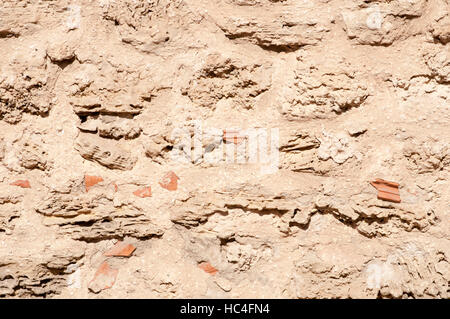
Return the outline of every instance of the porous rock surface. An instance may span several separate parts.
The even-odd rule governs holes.
[[[112,298],[450,298],[450,0],[442,0],[110,0],[2,0],[0,8],[0,298]],[[217,156],[222,149],[237,146],[241,139],[222,139],[222,129],[279,128],[278,170],[262,173],[259,165],[244,162],[204,161],[202,155]],[[204,149],[204,154],[190,153],[191,145],[171,134],[181,127],[192,135],[199,123],[217,131],[206,138],[193,138]],[[380,178],[399,183],[401,203],[382,202],[370,182]],[[103,255],[120,240],[134,248],[130,257],[112,257]],[[188,160],[181,162],[170,156],[174,152]]]

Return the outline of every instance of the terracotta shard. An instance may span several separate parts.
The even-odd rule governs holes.
[[[389,193],[387,192],[379,191],[377,197],[379,199],[392,202],[399,203],[401,202],[400,196],[396,194]]]
[[[85,183],[85,188],[87,193],[88,192],[90,188],[99,183],[103,181],[103,178],[98,176],[93,176],[85,175],[84,179]]]
[[[399,195],[399,191],[397,187],[393,187],[385,184],[371,184],[379,191],[381,191],[385,192]]]
[[[398,183],[384,180],[382,179],[377,178],[376,181],[376,183],[380,183],[388,185],[394,187],[399,187],[400,185]]]
[[[209,263],[207,262],[203,262],[199,264],[198,263],[199,268],[200,268],[206,272],[213,275],[217,273],[219,271]]]
[[[119,270],[111,268],[107,261],[104,261],[100,266],[94,276],[94,277],[89,284],[89,289],[95,293],[97,293],[105,289],[111,288],[115,282]]]
[[[145,187],[145,188],[134,191],[133,193],[135,196],[143,198],[150,197],[152,196],[151,189],[150,185],[149,187]]]
[[[130,257],[135,250],[136,249],[133,245],[124,243],[125,242],[118,241],[111,249],[104,253],[104,256],[113,257]]]
[[[28,180],[18,180],[14,182],[9,185],[18,186],[22,188],[31,188],[31,186]]]
[[[223,141],[229,143],[239,144],[243,142],[241,141],[244,141],[246,137],[241,135],[241,134],[239,131],[235,130],[224,130],[223,133]]]
[[[160,183],[159,181],[160,186],[170,191],[174,191],[177,190],[177,185],[179,178],[173,171],[169,171],[162,179]]]
[[[398,203],[402,202],[401,201],[398,186],[399,188],[399,184],[394,182],[386,181],[382,179],[377,179],[373,182],[370,182],[371,185],[377,189],[378,193],[377,198],[383,200]]]

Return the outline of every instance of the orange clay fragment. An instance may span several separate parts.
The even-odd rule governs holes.
[[[90,188],[99,183],[103,181],[103,178],[98,176],[93,176],[85,175],[84,179],[85,183],[85,188],[87,193],[88,192]]]
[[[199,268],[200,268],[206,272],[213,275],[217,273],[219,271],[209,263],[207,262],[203,262],[199,264],[198,263]]]
[[[387,192],[379,191],[377,197],[379,199],[392,202],[399,203],[401,202],[400,196],[395,194],[389,193]]]
[[[111,288],[114,284],[118,273],[118,269],[112,269],[106,260],[100,266],[94,276],[94,277],[89,284],[89,289],[94,292],[97,293],[105,289]]]
[[[400,187],[398,183],[386,181],[382,179],[376,179],[375,181],[370,183],[370,184],[376,188],[378,192],[377,197],[378,199],[392,202],[399,203],[401,202],[401,200],[398,187]]]
[[[381,184],[371,183],[371,185],[375,187],[378,191],[383,192],[390,193],[394,194],[399,195],[399,191],[398,188],[390,186],[386,184]]]
[[[18,180],[14,182],[9,185],[18,186],[22,188],[31,188],[31,186],[28,180]]]
[[[135,250],[136,249],[133,245],[124,243],[125,242],[119,241],[114,245],[111,249],[104,253],[104,256],[111,257],[130,257]]]
[[[169,171],[162,179],[160,183],[159,181],[160,186],[170,191],[174,191],[177,190],[178,182],[179,178],[173,171]]]
[[[382,183],[393,187],[397,187],[397,189],[400,185],[398,183],[384,180],[382,179],[377,178],[375,182],[376,183]]]
[[[150,197],[152,196],[151,189],[150,185],[149,187],[145,187],[145,188],[134,191],[133,193],[135,196],[143,198]]]
[[[244,139],[245,141],[245,136],[242,136],[239,131],[235,130],[224,130],[223,133],[223,141],[229,143],[240,144]]]

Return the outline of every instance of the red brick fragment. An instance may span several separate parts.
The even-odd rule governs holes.
[[[160,186],[170,191],[176,191],[177,189],[179,177],[172,171],[169,171],[162,179],[160,183],[159,181]]]
[[[124,243],[125,242],[119,241],[114,245],[111,249],[104,253],[104,256],[111,257],[130,257],[135,250],[136,249],[133,245]]]
[[[104,261],[100,266],[94,276],[94,277],[89,284],[89,289],[94,292],[97,293],[105,289],[111,288],[115,282],[119,270],[111,268],[107,261]]]
[[[388,193],[387,192],[379,191],[377,197],[379,199],[392,202],[399,203],[401,202],[400,196],[396,194]]]
[[[385,192],[399,195],[399,191],[397,187],[393,187],[385,184],[381,184],[371,183],[378,191],[382,191]]]
[[[134,195],[142,198],[151,197],[151,188],[150,186],[142,189],[137,190],[133,192]]]
[[[209,263],[207,262],[203,262],[199,264],[198,263],[199,268],[200,268],[206,272],[213,275],[217,273],[219,271]]]
[[[382,179],[377,178],[375,183],[379,183],[388,185],[393,187],[397,187],[397,189],[400,185],[398,183],[384,180]]]
[[[84,179],[85,183],[85,188],[87,193],[88,192],[90,188],[99,183],[103,181],[103,178],[98,176],[93,176],[85,175]]]
[[[371,185],[376,188],[378,192],[377,197],[378,199],[397,203],[400,203],[401,201],[398,186],[399,188],[399,184],[394,182],[386,181],[382,179],[377,179],[373,182],[370,182]]]
[[[241,135],[239,131],[237,130],[224,130],[223,133],[223,141],[229,143],[239,144],[246,139],[246,137]]]
[[[18,180],[14,182],[9,185],[18,186],[22,188],[31,188],[31,186],[28,180]]]

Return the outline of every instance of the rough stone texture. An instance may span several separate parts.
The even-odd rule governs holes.
[[[224,58],[216,53],[207,57],[205,65],[196,78],[190,81],[184,91],[194,103],[198,104],[205,107],[214,108],[219,101],[223,99],[231,99],[237,104],[245,108],[253,108],[252,100],[263,92],[268,90],[270,82],[266,75],[266,69],[257,64],[242,66],[228,58]]]
[[[79,151],[80,155],[85,159],[96,162],[110,169],[131,170],[138,159],[131,155],[131,150],[128,144],[124,144],[120,142],[117,142],[106,139],[97,138],[93,136],[82,134],[75,144],[75,149]]]
[[[402,0],[398,1],[366,1],[367,3],[360,3],[356,8],[352,8],[348,10],[343,10],[342,17],[344,21],[345,27],[344,27],[349,39],[356,39],[357,43],[361,44],[378,45],[390,45],[396,40],[415,35],[422,31],[416,25],[416,20],[420,18],[424,11],[427,0],[417,0],[405,1]]]
[[[450,171],[450,41],[450,4],[448,0],[313,0],[243,0],[59,1],[5,0],[0,3],[0,298],[110,298],[114,297],[155,298],[450,298]],[[278,128],[278,170],[268,172],[263,164],[246,162],[245,153],[248,141],[247,128]],[[400,203],[380,200],[370,182],[378,178],[399,183]],[[107,254],[118,241],[133,247],[132,254]],[[32,188],[21,187],[17,181],[28,181]],[[174,133],[183,131],[192,141]],[[236,156],[233,162],[223,154]]]

